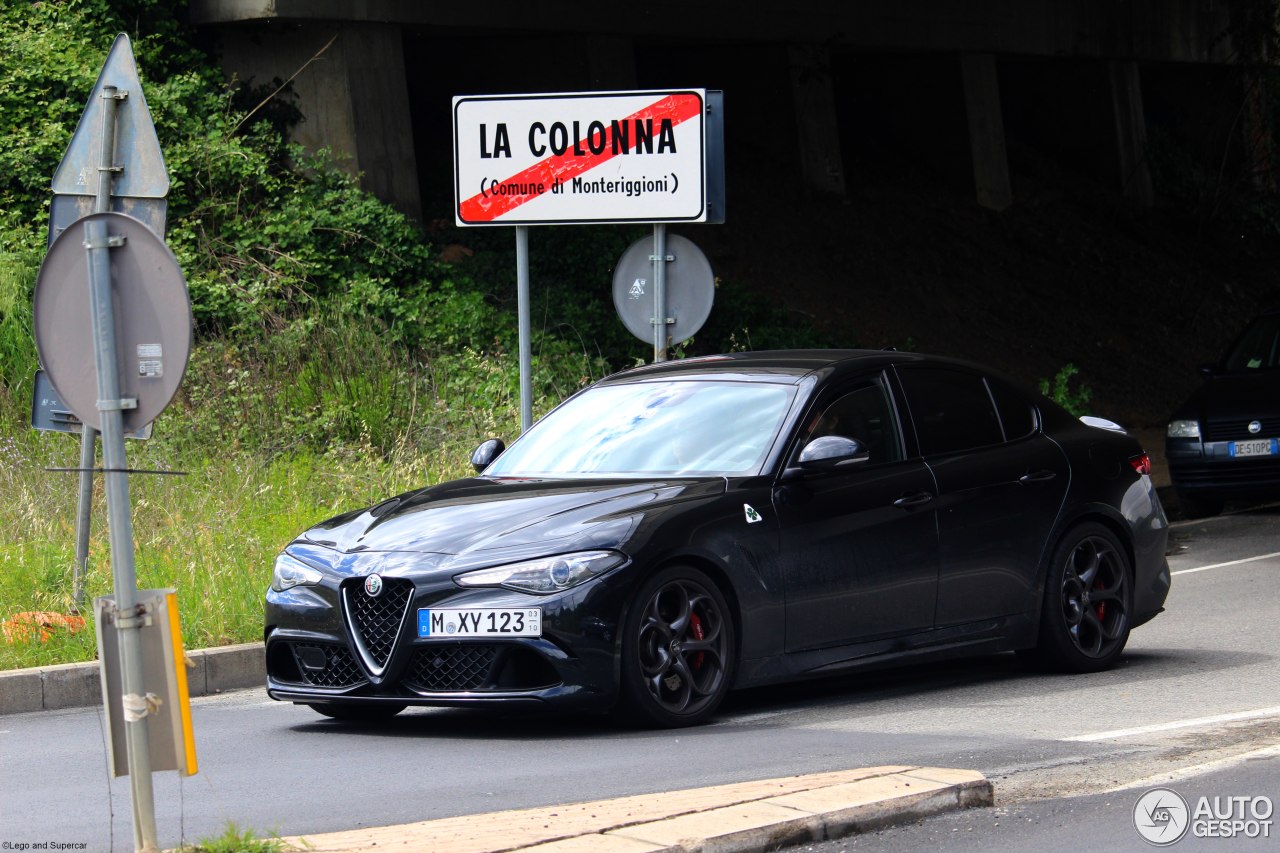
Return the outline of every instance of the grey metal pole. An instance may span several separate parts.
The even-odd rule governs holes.
[[[516,225],[519,356],[521,421],[522,434],[532,426],[531,336],[528,236],[528,226]]]
[[[88,253],[89,289],[102,442],[111,557],[115,597],[115,624],[119,631],[123,697],[126,704],[126,746],[132,797],[135,849],[147,853],[158,850],[147,723],[145,715],[130,714],[127,707],[135,697],[144,696],[140,626],[143,620],[137,613],[137,594],[131,509],[123,428],[123,409],[137,402],[121,400],[114,321],[109,236],[106,223],[98,219],[85,224],[85,246]],[[103,127],[97,204],[109,203],[110,185],[113,170],[117,103],[128,93],[118,93],[115,86],[103,87]]]
[[[654,276],[654,362],[666,361],[667,356],[667,341],[666,272],[665,268],[667,260],[666,239],[666,224],[654,224],[654,250],[653,254]]]
[[[80,610],[84,604],[84,588],[89,550],[93,480],[97,432],[86,424],[82,428],[76,537],[75,562],[73,573],[73,601],[76,609]]]

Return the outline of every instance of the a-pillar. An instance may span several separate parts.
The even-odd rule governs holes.
[[[788,48],[792,94],[795,110],[802,178],[806,188],[822,194],[843,195],[846,189],[829,50],[819,45],[793,45]]]
[[[1147,160],[1147,138],[1138,64],[1131,60],[1108,62],[1118,160],[1122,192],[1127,201],[1140,209],[1150,209],[1154,202],[1154,192]]]
[[[291,81],[304,119],[293,131],[293,139],[313,151],[327,146],[338,155],[337,165],[352,174],[359,174],[362,187],[407,215],[420,221],[422,214],[400,26],[379,23],[316,23],[259,30],[222,26],[218,32],[225,68],[243,81],[252,78],[257,85],[267,84],[274,78]]]
[[[996,60],[993,54],[964,53],[960,58],[976,197],[979,205],[1000,212],[1012,204],[1012,196]]]

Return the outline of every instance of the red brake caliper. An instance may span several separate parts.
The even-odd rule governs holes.
[[[1107,607],[1105,600],[1097,603],[1095,610],[1096,616],[1100,623],[1104,620]],[[1100,579],[1095,583],[1094,590],[1100,590],[1105,588]]]
[[[691,633],[694,639],[700,641],[705,638],[705,631],[701,620],[697,613],[692,613],[690,617],[690,623]],[[705,658],[705,652],[697,652],[692,657],[690,662],[695,670],[700,668]]]

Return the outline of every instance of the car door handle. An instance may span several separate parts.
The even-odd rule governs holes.
[[[918,492],[902,496],[893,502],[894,507],[909,508],[921,505],[933,500],[934,496],[930,493],[926,492]]]
[[[1019,482],[1024,484],[1031,483],[1043,482],[1051,480],[1057,476],[1055,471],[1049,470],[1041,470],[1034,472],[1028,473],[1019,478]]]

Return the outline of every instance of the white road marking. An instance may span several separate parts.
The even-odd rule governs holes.
[[[1274,552],[1272,553],[1231,561],[1188,569],[1171,572],[1171,575],[1175,576],[1232,566],[1280,557],[1280,552]]]
[[[1280,756],[1280,745],[1273,745],[1237,755],[1224,758],[1129,782],[1107,789],[1101,793],[1113,793],[1135,788],[1150,788],[1168,784],[1189,778],[1237,766],[1251,760]]]
[[[1222,723],[1246,720],[1272,716],[1280,716],[1280,706],[1272,707],[1199,718],[1179,720],[1170,722],[1126,729],[1122,729],[1079,735],[1061,739],[1066,741],[1081,742],[1089,742],[1114,739],[1177,729],[1209,726]]]

